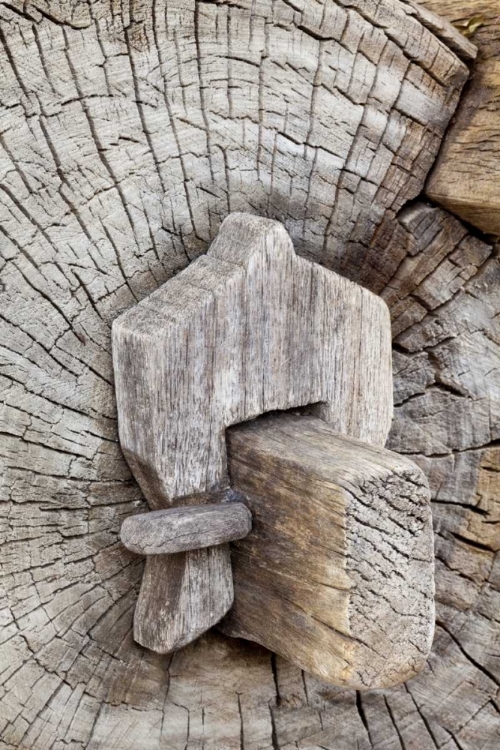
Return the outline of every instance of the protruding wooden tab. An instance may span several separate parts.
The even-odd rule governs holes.
[[[128,549],[138,554],[149,555],[168,554],[204,548],[241,539],[250,532],[252,523],[250,510],[242,503],[233,502],[221,504],[194,507],[189,506],[157,511],[130,517],[125,520],[121,529],[121,540]]]
[[[168,653],[183,647],[220,621],[222,612],[228,612],[234,598],[229,543],[217,546],[165,555],[147,555],[141,588],[134,615],[134,639],[141,645],[158,653]]]
[[[259,419],[228,430],[229,464],[233,486],[244,492],[253,516],[253,531],[244,539],[232,545],[232,556],[235,602],[222,627],[228,634],[253,640],[286,657],[305,670],[335,685],[358,689],[376,689],[400,683],[415,675],[422,667],[431,648],[434,626],[433,540],[429,491],[423,472],[407,458],[340,435],[319,419],[286,414]]]

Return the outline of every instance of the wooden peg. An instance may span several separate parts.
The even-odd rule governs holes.
[[[245,494],[253,519],[252,533],[231,546],[235,596],[234,606],[221,626],[227,634],[256,641],[324,680],[340,686],[357,689],[382,688],[405,681],[420,671],[430,650],[434,628],[434,585],[433,540],[429,491],[423,472],[407,458],[335,433],[330,426],[315,418],[281,414],[234,427],[228,431],[229,467],[232,484]]]
[[[392,415],[391,343],[389,313],[385,303],[367,290],[314,263],[296,256],[289,235],[280,223],[248,214],[233,214],[226,218],[209,252],[113,323],[113,355],[121,448],[153,511],[174,506],[186,495],[212,492],[228,486],[225,428],[272,410],[315,404],[313,412],[339,431],[382,445],[387,437]],[[232,604],[233,592],[228,544],[148,558],[134,623],[135,640],[163,654],[185,645],[220,620]]]
[[[251,531],[251,513],[242,502],[231,502],[216,505],[188,506],[156,511],[127,518],[121,526],[121,540],[128,549],[138,554],[148,555],[171,554],[209,547],[237,540],[246,536]]]

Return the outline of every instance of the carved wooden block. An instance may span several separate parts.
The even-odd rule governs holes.
[[[422,471],[407,458],[335,433],[330,426],[316,418],[284,414],[264,417],[228,430],[229,464],[232,485],[245,494],[254,521],[250,535],[232,545],[235,604],[222,625],[227,634],[256,641],[324,680],[347,687],[361,689],[385,687],[403,682],[419,672],[430,652],[434,629],[434,559],[429,487]]]
[[[192,263],[187,269],[116,320],[113,326],[113,352],[121,447],[153,510],[173,506],[186,496],[219,490],[228,485],[225,428],[271,410],[314,404],[314,413],[338,431],[383,446],[392,417],[392,391],[390,325],[386,303],[365,289],[312,262],[296,256],[289,236],[280,223],[246,214],[229,215],[207,255]],[[228,547],[222,546],[148,559],[135,618],[135,640],[163,653],[185,645],[223,617],[233,600]],[[203,597],[193,595],[203,590]]]

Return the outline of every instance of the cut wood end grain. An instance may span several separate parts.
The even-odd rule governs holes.
[[[407,458],[335,433],[328,425],[316,418],[285,414],[264,417],[228,431],[231,483],[245,494],[254,519],[250,535],[232,545],[235,602],[222,627],[226,633],[259,642],[322,679],[341,686],[359,689],[376,689],[400,683],[420,672],[430,651],[434,629],[433,538],[428,484],[421,470]]]
[[[120,750],[146,745],[149,750],[195,745],[240,747],[240,743],[290,750],[294,745],[336,747],[474,748],[498,743],[498,606],[500,567],[489,548],[498,549],[500,455],[481,447],[498,438],[498,257],[481,264],[467,241],[450,256],[450,217],[438,211],[433,251],[400,225],[399,208],[420,193],[458,96],[456,58],[394,0],[309,3],[261,2],[155,2],[112,13],[106,0],[92,21],[88,4],[17,0],[1,7],[3,39],[2,219],[4,259],[1,302],[2,384],[6,413],[0,438],[5,514],[2,533],[4,603],[1,741],[6,748]],[[298,250],[380,293],[396,285],[407,308],[405,364],[397,374],[402,406],[397,408],[395,426],[406,453],[418,454],[431,479],[438,527],[440,624],[430,669],[405,688],[362,695],[329,689],[282,659],[271,660],[265,650],[213,635],[176,654],[172,662],[143,652],[129,635],[141,564],[115,545],[122,515],[135,512],[141,495],[116,444],[109,322],[203,252],[214,237],[229,205],[279,218],[292,234]],[[458,4],[463,19],[491,7],[490,19],[498,18],[498,0],[425,0],[438,12],[452,15]],[[497,21],[477,33],[483,50],[499,42]],[[82,12],[88,17],[88,29],[76,31],[61,25]],[[437,127],[426,119],[428,108],[445,113]],[[327,105],[346,98],[358,104],[339,111]],[[429,276],[433,302],[419,304]]]
[[[408,12],[413,13],[423,25],[431,31],[462,59],[468,62],[472,62],[476,59],[478,51],[477,46],[467,38],[454,26],[443,15],[439,15],[415,0],[403,0],[409,7]],[[437,3],[433,3],[439,13],[440,8]]]
[[[477,41],[481,53],[474,68],[474,72],[426,185],[426,195],[432,200],[487,234],[500,236],[500,170],[499,166],[500,136],[499,120],[500,116],[500,57],[498,0],[424,0],[427,7],[464,26],[476,24],[478,30],[474,37]]]

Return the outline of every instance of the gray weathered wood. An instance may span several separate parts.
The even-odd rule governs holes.
[[[290,237],[281,223],[248,214],[233,214],[226,218],[207,254],[113,322],[113,355],[121,447],[152,508],[173,503],[179,496],[216,490],[227,482],[225,428],[272,410],[316,404],[315,413],[339,431],[378,445],[385,444],[392,416],[392,386],[389,312],[384,302],[367,290],[326,269],[296,255]]]
[[[251,529],[251,514],[246,506],[239,501],[220,504],[195,507],[189,506],[156,511],[127,518],[122,525],[120,536],[122,542],[128,549],[137,554],[148,555],[170,554],[199,549],[230,542],[246,536]]]
[[[327,682],[356,689],[384,688],[405,681],[420,672],[430,651],[434,629],[434,579],[433,540],[429,488],[423,472],[407,458],[335,433],[331,427],[316,417],[281,415],[264,417],[228,430],[229,464],[232,484],[244,493],[253,516],[253,529],[249,536],[231,545],[235,602],[223,624],[224,633],[258,642]]]
[[[500,133],[500,45],[499,24],[500,8],[498,0],[425,0],[425,6],[435,10],[439,10],[455,21],[465,24],[476,19],[478,28],[473,40],[480,48],[480,55],[471,81],[426,187],[426,194],[432,200],[488,234],[500,236],[500,172],[499,167]]]
[[[295,254],[289,234],[279,222],[246,214],[232,214],[226,219],[208,253],[113,323],[113,355],[121,448],[152,509],[173,505],[182,496],[213,491],[227,485],[225,428],[271,410],[313,404],[313,411],[339,431],[381,445],[386,441],[392,414],[390,323],[386,304],[367,290]],[[165,653],[186,644],[223,617],[232,600],[229,569],[222,573],[228,552],[221,547],[185,558],[185,580],[182,565],[165,557],[161,580],[176,579],[168,584],[181,593],[177,607],[183,616],[166,611],[157,584],[151,592],[146,585],[152,578],[146,574],[135,619],[136,638],[140,643]],[[205,587],[213,593],[209,607],[197,592]],[[154,616],[154,607],[160,607],[162,615]],[[216,595],[219,586],[228,588]]]
[[[126,4],[12,0],[0,8],[1,172],[0,349],[2,416],[0,433],[2,605],[0,744],[3,750],[181,750],[192,744],[210,750],[327,747],[335,750],[410,749],[474,750],[498,746],[499,592],[500,451],[498,413],[500,266],[497,251],[480,242],[444,212],[421,205],[421,221],[400,221],[399,209],[421,191],[468,72],[428,24],[408,16],[409,5],[393,0],[319,0],[313,3],[249,2],[198,3],[175,0]],[[394,356],[397,404],[391,447],[412,454],[430,477],[436,530],[438,627],[428,669],[402,687],[363,694],[332,688],[255,644],[212,634],[167,659],[140,648],[132,638],[133,614],[143,565],[117,542],[124,517],[148,508],[118,447],[112,378],[110,322],[205,250],[230,207],[234,210],[253,211],[285,222],[298,251],[395,300],[394,318],[402,335]],[[329,97],[346,97],[364,111],[360,128],[350,127],[322,103]],[[437,0],[428,4],[454,20],[483,12],[481,4],[464,0]],[[485,31],[498,44],[498,23]]]

